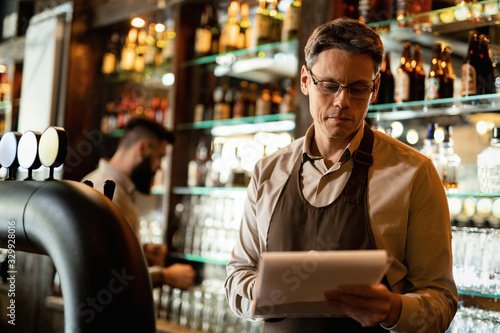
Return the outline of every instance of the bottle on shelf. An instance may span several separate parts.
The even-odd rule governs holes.
[[[439,99],[440,95],[439,93],[442,88],[441,87],[443,79],[443,69],[441,63],[442,46],[440,42],[436,42],[434,46],[433,53],[433,57],[431,62],[431,66],[428,77],[426,91],[426,99],[431,100]]]
[[[462,81],[461,94],[462,97],[476,95],[477,91],[477,74],[479,67],[480,59],[479,61],[478,46],[478,35],[476,31],[472,31],[469,33],[468,50],[466,55],[464,58],[461,70],[461,77]]]
[[[210,55],[212,51],[212,28],[210,24],[211,10],[212,12],[213,8],[211,4],[207,4],[204,8],[201,17],[200,21],[200,25],[196,28],[195,33],[195,43],[194,47],[195,57],[200,57]]]
[[[420,152],[432,160],[435,165],[437,164],[438,152],[438,146],[435,140],[434,136],[435,132],[436,124],[432,123],[429,123],[427,127],[427,133],[426,137],[423,141],[423,147]]]
[[[144,71],[145,67],[145,55],[147,48],[146,40],[147,38],[147,32],[144,30],[140,30],[138,34],[137,43],[136,55],[134,65],[134,69],[136,72],[140,72]]]
[[[301,3],[301,0],[295,0],[290,3],[289,8],[285,14],[283,25],[282,41],[287,41],[297,39],[299,34],[300,28]]]
[[[283,14],[279,9],[279,0],[271,0],[271,8],[270,12],[271,22],[271,33],[270,31],[271,37],[271,42],[281,42],[282,33],[283,27],[284,16]]]
[[[402,56],[400,60],[400,66],[397,71],[395,81],[395,101],[398,103],[410,101],[411,95],[411,90],[413,86],[413,77],[411,63],[411,43],[407,41],[404,45],[404,48]]]
[[[451,57],[451,50],[450,46],[445,46],[442,53],[442,63],[443,75],[442,82],[439,93],[440,98],[452,98],[454,94],[454,84],[455,76],[452,64]]]
[[[232,111],[234,104],[234,88],[226,84],[224,84],[223,87],[224,94],[222,108],[221,119],[230,119],[232,116]]]
[[[175,32],[173,19],[169,18],[166,24],[166,28],[163,34],[164,36],[165,45],[162,50],[162,64],[167,65],[171,64],[174,55],[175,49],[176,32]]]
[[[208,150],[203,140],[200,140],[198,145],[196,149],[195,158],[188,163],[188,178],[187,185],[190,187],[201,187],[205,186],[205,183],[207,174],[206,165],[208,157]]]
[[[219,85],[214,89],[213,94],[214,107],[213,110],[213,120],[218,120],[222,119],[222,112],[224,95],[224,91],[221,85]]]
[[[422,57],[421,52],[421,46],[417,44],[414,47],[414,56],[412,62],[414,88],[412,90],[412,95],[411,100],[415,101],[419,101],[424,100],[425,96],[425,82],[426,74],[423,65]]]
[[[243,167],[241,163],[241,157],[238,153],[238,147],[235,147],[234,157],[235,159],[235,165],[232,167],[227,185],[231,187],[247,187],[249,183],[250,179],[250,175]]]
[[[280,109],[282,104],[283,104],[284,99],[281,93],[281,88],[277,82],[275,82],[271,97],[271,114],[276,114],[280,113]]]
[[[258,116],[267,115],[271,114],[272,103],[271,100],[271,95],[269,87],[269,83],[263,83],[263,88],[259,97],[257,98],[256,103],[256,111],[255,115]]]
[[[454,151],[454,145],[451,132],[452,126],[443,126],[444,135],[444,139],[439,148],[439,154],[438,158],[437,167],[438,172],[441,176],[443,184],[447,193],[457,193],[458,189],[458,168],[461,163],[461,159]]]
[[[491,94],[496,92],[495,81],[494,83],[493,65],[489,53],[489,38],[483,34],[479,36],[479,69],[477,77],[477,94]]]
[[[479,191],[483,193],[500,193],[500,127],[494,127],[492,133],[492,137],[490,142],[490,146],[485,149],[478,154],[477,160]]]
[[[381,67],[380,72],[380,84],[376,102],[377,104],[394,103],[394,96],[395,82],[394,77],[391,70],[390,59],[390,51],[386,51]]]
[[[118,32],[113,32],[107,45],[107,49],[103,57],[101,71],[104,74],[111,74],[115,72],[117,68],[118,47],[119,39],[120,38]]]
[[[239,25],[240,25],[240,32],[238,37],[237,48],[240,49],[247,49],[251,47],[252,41],[252,36],[253,34],[251,20],[250,22],[249,17],[250,11],[249,6],[246,0],[241,0],[240,10],[241,18]]]
[[[156,34],[156,29],[155,31],[156,24],[154,23],[150,23],[148,29],[148,33],[146,39],[146,51],[144,57],[145,65],[148,66],[155,66],[156,64],[157,45]]]
[[[254,22],[253,26],[255,27],[253,42],[254,46],[262,45],[270,42],[271,20],[270,14],[267,5],[268,5],[266,0],[259,0],[259,6],[256,11],[254,18]]]
[[[209,20],[211,28],[211,35],[212,33],[211,41],[212,39],[211,46],[211,54],[218,54],[220,51],[220,37],[221,33],[219,25],[218,16],[216,9],[212,6],[214,5],[212,4],[210,5],[212,9],[210,12],[213,15],[209,16]]]
[[[120,66],[121,70],[129,71],[134,69],[137,43],[138,32],[136,28],[131,28],[128,33],[122,51],[121,58],[121,62]]]
[[[286,91],[283,96],[283,101],[280,107],[279,112],[282,113],[293,113],[294,111],[296,95],[297,94],[295,88],[295,80],[293,79],[288,79],[286,85]]]
[[[194,113],[193,122],[200,122],[204,120],[205,112],[205,102],[206,98],[204,94],[200,93],[198,97],[198,101],[195,105],[194,109]]]
[[[238,16],[240,11],[240,5],[238,1],[232,0],[228,8],[228,17],[223,30],[223,36],[221,44],[221,49],[222,53],[233,51],[238,49],[238,37],[240,33],[240,29]]]
[[[257,89],[258,89],[257,83],[253,82],[249,84],[249,91],[247,105],[247,110],[246,114],[248,117],[252,117],[256,115],[256,104],[258,97],[258,93]]]
[[[240,84],[240,90],[236,92],[235,96],[235,100],[233,110],[233,118],[241,118],[246,116],[248,93],[247,88],[248,90],[248,82],[246,81],[241,81]]]

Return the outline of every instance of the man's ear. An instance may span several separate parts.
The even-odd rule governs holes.
[[[372,103],[376,100],[380,86],[380,72],[375,79],[374,91],[371,96],[370,102]]]
[[[150,145],[148,141],[144,139],[142,139],[138,141],[135,146],[135,155],[141,159],[145,158],[149,153],[150,151]]]
[[[309,74],[308,76],[309,71],[307,69],[305,65],[303,65],[301,70],[301,74],[300,81],[301,79],[300,86],[301,90],[304,95],[309,95],[308,86],[308,82]]]

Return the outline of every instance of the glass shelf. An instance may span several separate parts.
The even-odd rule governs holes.
[[[228,262],[228,260],[224,260],[211,258],[193,254],[187,254],[175,252],[171,253],[168,255],[174,258],[183,259],[190,261],[205,263],[221,265],[226,265]]]
[[[201,195],[224,194],[233,194],[246,193],[247,187],[232,187],[234,188],[226,187],[173,187],[173,193],[179,195]]]
[[[297,75],[298,63],[297,55],[298,45],[297,39],[292,41],[273,43],[262,45],[252,48],[239,50],[221,54],[198,58],[187,62],[182,65],[185,67],[200,65],[205,65],[217,76],[227,76],[261,83],[274,81],[278,79],[295,77]]]
[[[370,23],[368,25],[381,34],[388,34],[391,36],[404,38],[405,34],[408,30],[413,34],[431,33],[436,34],[443,34],[458,31],[469,30],[488,25],[499,24],[496,22],[500,19],[499,12],[499,0],[488,0],[440,9],[428,12],[395,19]]]
[[[221,64],[223,65],[228,63],[228,61],[233,61],[250,58],[263,57],[267,54],[285,53],[295,55],[297,52],[298,42],[296,39],[284,42],[279,42],[266,44],[247,49],[238,50],[230,52],[203,57],[188,61],[183,64],[185,67],[198,65],[211,64]]]
[[[489,193],[471,192],[466,192],[462,193],[457,193],[449,194],[448,192],[447,197],[450,198],[460,198],[473,197],[492,198],[496,198],[500,197],[500,193]]]
[[[230,126],[246,124],[256,124],[273,122],[284,121],[295,121],[295,114],[291,113],[286,114],[276,114],[260,116],[248,117],[236,118],[221,120],[211,120],[192,123],[185,123],[177,125],[179,130],[204,129],[209,129],[220,126]]]
[[[439,100],[425,100],[399,103],[381,104],[370,105],[367,117],[379,120],[401,120],[419,118],[424,118],[436,116],[446,116],[468,114],[486,112],[500,111],[500,94],[477,95],[464,97],[437,99]]]
[[[481,297],[495,299],[500,299],[500,295],[488,294],[474,291],[464,290],[460,290],[458,291],[460,295],[463,295],[475,297]]]

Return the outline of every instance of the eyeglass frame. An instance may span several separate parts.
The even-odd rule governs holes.
[[[329,80],[320,80],[316,81],[316,80],[313,73],[311,68],[307,67],[306,67],[308,71],[309,72],[314,85],[318,88],[318,83],[326,82],[329,83],[333,83],[338,84],[339,87],[337,91],[330,93],[326,94],[329,95],[338,95],[343,89],[347,89],[347,93],[348,93],[350,97],[358,98],[362,98],[363,97],[353,96],[351,93],[350,88],[353,86],[362,86],[368,88],[371,86],[360,84],[355,84],[344,86],[339,83],[335,81]],[[370,92],[371,93],[372,93],[376,90],[375,87],[376,78],[371,81],[372,86]]]

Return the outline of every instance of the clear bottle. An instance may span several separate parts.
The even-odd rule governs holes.
[[[444,139],[439,148],[439,156],[437,165],[438,173],[441,175],[442,181],[446,191],[449,193],[458,193],[458,169],[461,163],[461,159],[454,151],[454,146],[452,137],[451,132],[451,126],[443,126],[444,135]]]
[[[433,123],[429,123],[427,127],[427,133],[426,137],[423,142],[423,147],[420,152],[426,156],[433,161],[434,164],[436,165],[438,153],[438,146],[435,140],[434,136],[436,125]]]
[[[477,159],[478,175],[479,191],[483,193],[500,193],[500,127],[495,127],[492,132],[492,138],[490,142],[490,146],[479,153]]]

